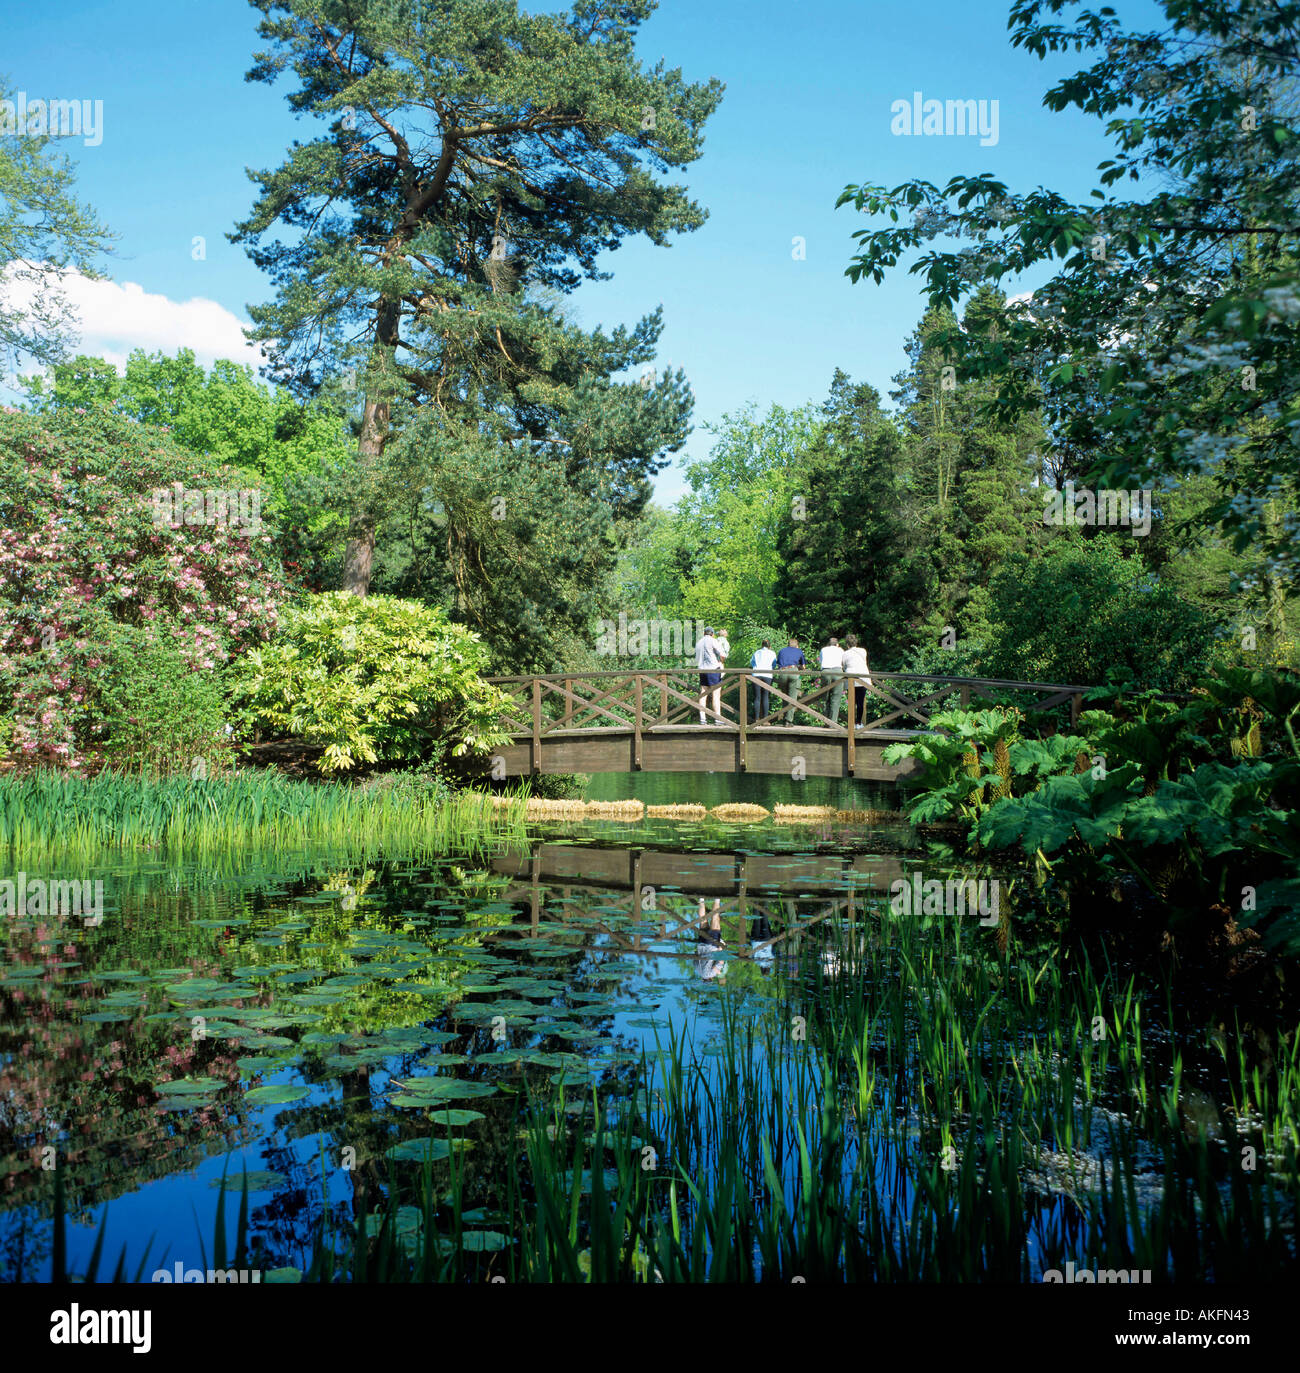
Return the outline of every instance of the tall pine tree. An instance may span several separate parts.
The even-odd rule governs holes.
[[[584,279],[599,279],[597,255],[640,233],[657,243],[702,224],[705,214],[681,188],[655,176],[700,156],[704,123],[720,101],[721,83],[687,84],[678,70],[641,67],[632,50],[639,25],[656,8],[652,0],[580,0],[562,14],[524,14],[514,0],[254,0],[268,44],[248,77],[270,83],[291,68],[298,81],[288,100],[297,112],[330,120],[327,132],[293,146],[279,169],[254,175],[261,195],[234,237],[276,281],[276,300],[250,309],[257,337],[270,342],[276,379],[313,393],[332,380],[360,388],[359,451],[343,585],[361,595],[369,588],[378,526],[394,512],[411,517],[413,499],[463,519],[444,530],[453,581],[476,576],[474,556],[459,556],[493,528],[484,523],[484,506],[504,494],[505,512],[535,525],[545,510],[510,510],[509,493],[478,490],[469,509],[437,497],[440,485],[468,489],[453,473],[528,463],[535,475],[515,496],[539,489],[603,502],[616,520],[639,512],[664,454],[684,442],[691,400],[682,374],[614,381],[626,368],[650,368],[660,327],[657,313],[631,329],[584,331],[566,321],[557,301]],[[419,415],[419,438],[390,466],[390,448]]]

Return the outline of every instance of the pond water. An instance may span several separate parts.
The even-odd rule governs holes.
[[[464,1223],[489,1249],[510,1242],[495,1227],[496,1178],[519,1137],[519,1100],[563,1086],[571,1110],[582,1111],[594,1084],[604,1098],[624,1094],[637,1061],[683,1030],[707,1058],[725,1012],[746,1019],[771,1012],[789,986],[835,975],[843,931],[864,931],[894,881],[922,861],[901,825],[841,830],[661,822],[540,829],[528,844],[477,859],[377,857],[361,865],[329,852],[241,854],[215,863],[119,856],[86,870],[26,875],[104,880],[103,921],[92,927],[73,916],[31,914],[8,923],[0,956],[0,1257],[4,1276],[47,1277],[51,1262],[50,1165],[61,1162],[69,1211],[69,1267],[84,1267],[107,1206],[104,1253],[155,1267],[202,1266],[201,1243],[210,1245],[220,1180],[247,1181],[254,1262],[263,1269],[305,1268],[314,1228],[325,1212],[346,1221],[367,1187],[371,1211],[400,1170],[460,1147],[471,1210]],[[713,804],[731,800],[865,807],[891,803],[887,791],[817,780],[647,775],[593,779],[588,797]]]

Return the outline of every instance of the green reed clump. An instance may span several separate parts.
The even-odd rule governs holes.
[[[523,804],[499,809],[488,796],[470,791],[425,797],[404,789],[309,783],[260,772],[240,772],[208,778],[166,777],[104,772],[89,781],[39,770],[0,781],[0,847],[16,859],[39,855],[118,848],[205,854],[254,846],[294,847],[323,843],[348,852],[479,850],[501,837],[517,838],[523,834]]]

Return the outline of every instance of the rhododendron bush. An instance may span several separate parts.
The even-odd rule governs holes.
[[[166,676],[182,714],[190,695],[211,701],[210,680],[195,694],[183,690],[187,675],[195,685],[273,631],[284,586],[265,525],[253,531],[230,519],[174,524],[159,520],[153,492],[180,486],[187,491],[234,490],[245,484],[236,475],[176,446],[166,434],[97,409],[47,414],[0,413],[0,750],[27,764],[52,764],[80,771],[114,751],[108,712],[125,673],[168,662],[177,669]]]

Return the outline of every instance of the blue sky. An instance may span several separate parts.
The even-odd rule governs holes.
[[[642,31],[639,52],[650,63],[662,56],[692,79],[721,78],[728,90],[707,132],[704,156],[686,174],[692,195],[711,211],[706,226],[665,249],[629,242],[606,259],[614,279],[580,288],[573,303],[583,325],[629,323],[659,303],[666,313],[662,358],[685,369],[696,394],[695,433],[656,487],[661,502],[681,492],[681,462],[706,455],[711,440],[702,426],[752,401],[792,406],[823,398],[836,365],[885,392],[905,361],[901,345],[922,311],[918,279],[901,270],[882,285],[850,284],[844,274],[862,218],[834,203],[844,185],[990,172],[1021,191],[1044,185],[1081,199],[1095,184],[1095,166],[1110,151],[1099,121],[1044,111],[1041,96],[1077,59],[1041,62],[1009,45],[1005,0],[888,0],[665,0]],[[119,358],[131,347],[194,347],[201,357],[235,354],[247,306],[270,296],[269,282],[225,236],[253,202],[245,168],[276,166],[291,139],[308,137],[308,125],[289,114],[281,88],[245,83],[258,14],[242,0],[60,0],[59,5],[10,7],[0,73],[28,97],[103,100],[103,138],[97,147],[63,142],[79,164],[79,191],[118,235],[117,254],[105,266],[118,286],[86,295],[84,350]],[[998,100],[998,142],[982,147],[978,137],[893,136],[890,105],[918,90],[927,98]],[[1149,23],[1156,11],[1147,0],[1117,6],[1133,22]],[[791,256],[794,236],[806,241],[804,261]],[[205,239],[205,258],[192,254],[195,236]]]

